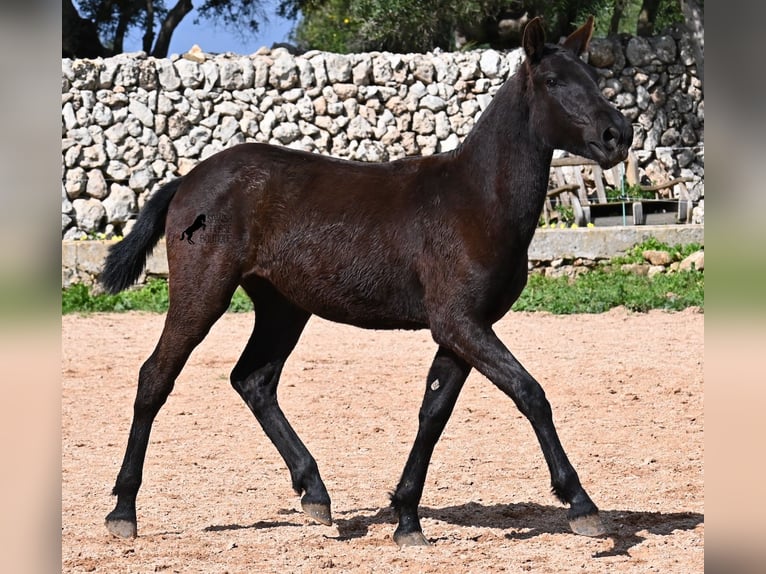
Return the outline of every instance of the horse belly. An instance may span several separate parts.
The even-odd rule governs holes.
[[[346,277],[306,277],[306,282],[299,285],[295,275],[290,281],[271,280],[272,284],[294,303],[316,315],[328,320],[373,329],[416,329],[428,327],[421,300],[412,297],[412,293],[405,289],[397,289],[394,285],[386,284],[369,285],[364,281],[351,281]]]
[[[376,250],[354,249],[350,246],[328,252],[326,247],[293,244],[288,254],[271,258],[268,264],[260,265],[255,274],[266,279],[291,301],[302,308],[327,320],[349,324],[365,328],[384,329],[416,329],[428,327],[428,323],[423,302],[422,289],[415,275],[401,262]]]

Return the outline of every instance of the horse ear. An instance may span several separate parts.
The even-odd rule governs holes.
[[[535,17],[525,26],[522,42],[523,48],[528,59],[533,62],[538,61],[542,55],[543,49],[545,42],[545,33],[542,25],[542,21],[540,17]]]
[[[594,17],[591,15],[585,23],[566,38],[563,43],[563,46],[569,49],[579,56],[587,49],[593,33],[594,25]]]

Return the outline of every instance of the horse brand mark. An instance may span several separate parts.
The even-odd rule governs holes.
[[[212,214],[207,216],[207,222],[209,228],[201,238],[201,242],[207,244],[213,244],[222,245],[228,243],[230,238],[231,217],[227,214],[223,213],[221,214]]]
[[[195,219],[193,223],[182,232],[180,239],[182,240],[186,239],[187,243],[194,244],[192,237],[195,232],[200,229],[205,230],[206,226],[206,214],[199,214]]]
[[[198,239],[201,244],[224,244],[228,242],[230,234],[230,225],[231,221],[229,216],[225,214],[221,215],[212,215],[200,214],[195,219],[193,223],[182,232],[180,239],[185,240],[191,244],[196,244],[192,238],[195,232],[201,230]]]

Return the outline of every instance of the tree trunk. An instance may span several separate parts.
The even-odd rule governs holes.
[[[608,36],[616,36],[619,31],[619,25],[623,14],[627,4],[627,0],[615,0],[614,4],[614,8],[612,16],[609,27]]]
[[[153,30],[155,18],[153,0],[146,0],[146,13],[144,29],[144,34],[142,40],[142,48],[145,53],[150,54],[155,35]]]
[[[179,0],[168,13],[161,25],[154,48],[151,55],[157,58],[163,58],[167,57],[171,38],[174,31],[183,18],[193,9],[192,0]]]
[[[115,31],[113,42],[113,53],[118,54],[124,52],[124,40],[128,27],[129,19],[129,15],[121,11]]]
[[[106,51],[99,38],[95,24],[91,21],[81,17],[71,0],[62,0],[62,57],[73,58],[92,58],[106,56]]]
[[[654,33],[654,25],[659,7],[660,0],[643,0],[642,6],[638,16],[637,27],[637,35],[645,37],[650,36]]]
[[[690,35],[696,64],[697,74],[702,86],[704,93],[704,6],[697,0],[681,0],[680,3],[682,12],[684,16],[686,27]]]

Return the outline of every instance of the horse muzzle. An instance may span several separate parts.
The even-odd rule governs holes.
[[[588,141],[588,146],[594,160],[598,162],[601,167],[607,169],[623,161],[627,158],[629,149],[633,138],[633,126],[619,113],[619,121],[613,123],[598,133],[597,138]]]

